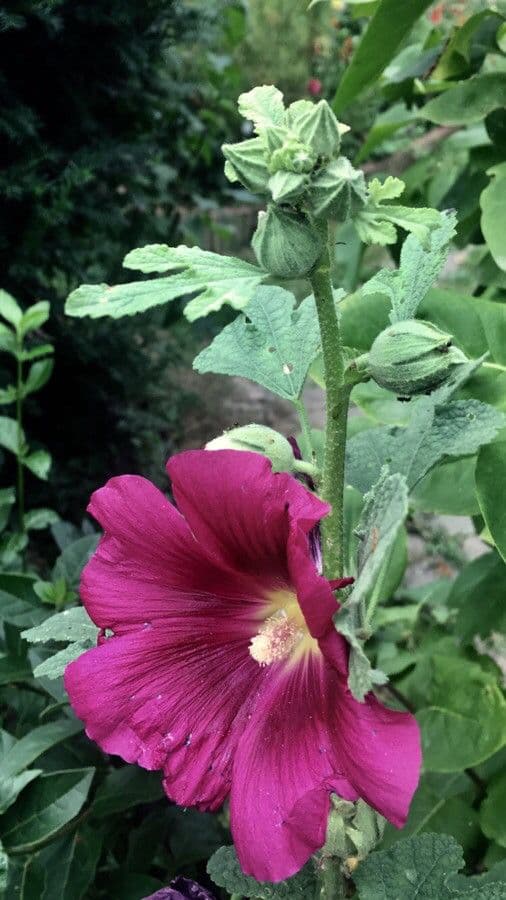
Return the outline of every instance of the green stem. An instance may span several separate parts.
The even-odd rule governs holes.
[[[17,368],[16,391],[16,410],[17,432],[17,500],[19,531],[23,534],[25,533],[25,524],[24,469],[22,460],[23,442],[22,401],[23,373],[23,369],[21,357],[22,347],[21,342],[18,337],[17,348]]]
[[[315,462],[315,454],[312,439],[311,427],[305,406],[302,400],[298,399],[293,401],[299,417],[301,427],[301,431],[305,442],[307,451],[310,456],[313,463]]]
[[[506,372],[506,366],[496,363],[484,362],[483,361],[482,366],[483,367],[494,369],[499,371]]]
[[[319,896],[319,900],[342,900],[346,897],[345,890],[345,882],[340,870],[339,860],[331,857],[325,857],[321,863],[321,887]]]
[[[325,228],[325,248],[309,276],[315,299],[320,328],[326,389],[326,434],[322,484],[322,496],[332,507],[332,513],[322,521],[323,557],[326,577],[334,579],[343,576],[344,548],[344,524],[343,501],[346,436],[350,386],[345,383],[344,376],[345,363],[338,320],[333,295],[331,275],[331,258],[328,241],[328,232]]]

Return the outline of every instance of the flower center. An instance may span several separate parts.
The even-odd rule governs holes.
[[[257,633],[250,641],[249,650],[252,657],[261,666],[267,666],[275,662],[289,659],[292,664],[305,657],[308,652],[319,652],[317,642],[308,631],[306,623],[295,593],[289,589],[278,589],[267,592],[265,596],[266,604],[263,611],[262,621]]]
[[[251,655],[255,661],[264,666],[283,659],[290,655],[297,645],[304,638],[304,633],[294,620],[288,617],[286,610],[282,609],[266,619],[256,636],[251,639],[249,649]]]

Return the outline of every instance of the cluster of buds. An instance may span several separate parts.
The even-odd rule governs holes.
[[[468,362],[466,355],[452,343],[452,335],[443,332],[431,323],[413,319],[393,323],[379,334],[373,343],[369,352],[354,360],[357,370],[369,376],[379,385],[398,395],[402,399],[408,399],[418,394],[429,393],[438,387],[450,377],[456,367]]]
[[[355,170],[347,158],[340,154],[341,135],[349,129],[337,120],[329,104],[324,100],[314,103],[308,100],[295,101],[287,108],[279,107],[281,100],[276,97],[277,105],[273,113],[257,119],[255,123],[257,136],[239,143],[223,145],[223,152],[226,158],[225,173],[230,181],[238,181],[248,190],[268,199],[267,211],[260,214],[252,244],[259,263],[268,273],[281,278],[300,277],[308,273],[322,251],[317,224],[328,220],[344,221],[353,210],[353,205],[362,206],[368,198],[363,173]],[[258,88],[242,98],[268,97],[268,88]],[[250,108],[251,104],[244,104],[242,110]]]

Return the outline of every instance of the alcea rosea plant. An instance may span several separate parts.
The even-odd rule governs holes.
[[[420,735],[414,716],[389,707],[386,674],[372,666],[364,646],[376,629],[376,613],[412,488],[441,458],[474,452],[504,425],[504,415],[483,403],[450,398],[484,360],[470,360],[434,324],[416,319],[417,309],[444,264],[456,221],[452,214],[394,204],[404,187],[397,178],[370,182],[340,152],[341,125],[326,102],[299,101],[285,108],[280,91],[265,85],[239,97],[239,110],[255,127],[256,137],[224,148],[227,176],[267,201],[252,242],[258,265],[192,248],[153,245],[128,253],[124,265],[158,277],[117,286],[83,285],[68,298],[67,313],[74,316],[123,316],[191,294],[185,313],[191,321],[228,303],[241,312],[194,361],[196,370],[248,377],[296,406],[302,425],[298,445],[258,423],[237,428],[211,441],[206,450],[182,453],[168,462],[175,506],[146,480],[132,475],[114,479],[94,495],[89,508],[105,533],[83,576],[80,597],[100,633],[99,644],[66,667],[65,682],[73,707],[101,748],[150,769],[162,769],[167,796],[182,805],[215,810],[228,800],[235,851],[224,847],[210,860],[209,871],[215,882],[237,896],[344,897],[346,880],[379,841],[386,819],[403,826],[420,772]],[[341,291],[331,283],[335,224],[350,218],[364,243],[393,244],[399,228],[407,232],[398,270],[382,270],[361,289],[389,297],[391,321],[365,355],[344,344],[340,320]],[[405,399],[418,396],[417,414],[406,428],[357,434],[347,443],[348,406],[353,386],[369,378]],[[325,385],[327,418],[323,446],[309,425],[301,393],[308,374],[319,371]],[[308,296],[296,306],[294,295],[280,286],[260,284],[271,279],[307,278]],[[353,530],[344,485],[354,486],[365,496]],[[291,877],[290,887],[267,885]]]

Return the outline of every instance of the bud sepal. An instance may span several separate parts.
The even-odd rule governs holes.
[[[270,175],[267,164],[265,147],[262,140],[257,137],[234,144],[226,144],[222,145],[222,151],[226,159],[225,174],[230,181],[240,181],[247,190],[257,194],[264,195],[269,193],[268,183]]]

